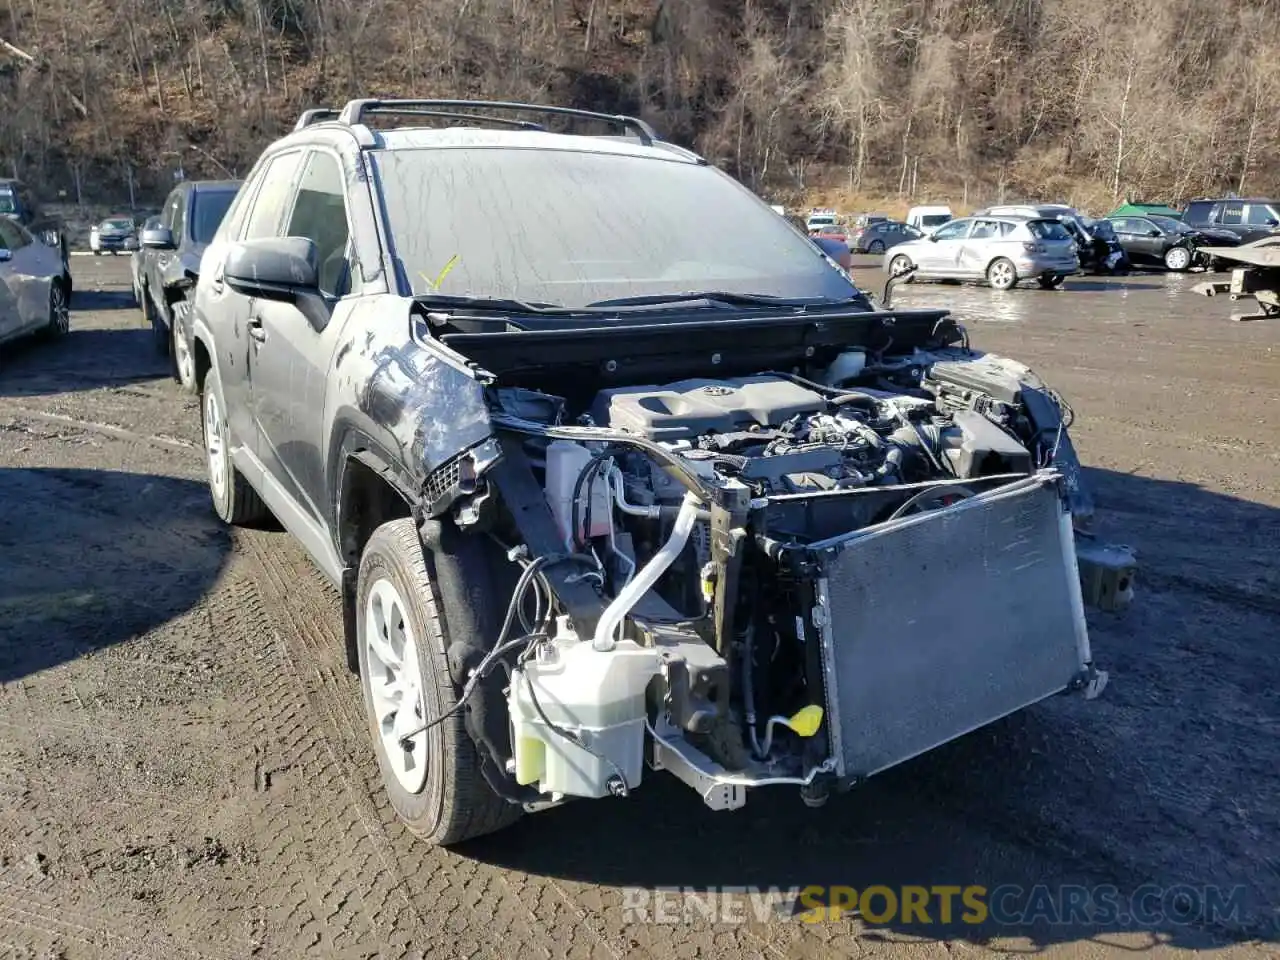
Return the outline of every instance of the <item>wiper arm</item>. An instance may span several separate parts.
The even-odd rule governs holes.
[[[831,305],[848,301],[844,299],[820,298],[792,299],[763,294],[749,294],[717,291],[635,296],[598,301],[588,304],[588,309],[634,306],[661,306],[688,303],[705,302],[727,306],[751,306],[798,307]]]
[[[510,298],[471,297],[463,295],[423,294],[413,296],[414,301],[429,307],[468,309],[486,312],[508,312],[530,314],[556,314],[577,312],[570,308],[557,304],[545,302],[533,302]]]

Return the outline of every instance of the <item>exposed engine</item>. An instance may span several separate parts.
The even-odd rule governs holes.
[[[1000,490],[1045,489],[1044,467],[1061,474],[1080,518],[1089,514],[1066,431],[1070,410],[1021,364],[965,350],[898,357],[890,365],[867,369],[861,355],[840,357],[821,382],[781,373],[604,389],[576,414],[560,398],[529,390],[506,391],[501,405],[527,419],[534,411],[556,431],[541,437],[528,428],[525,442],[567,553],[592,564],[608,607],[591,637],[562,617],[552,637],[514,674],[509,701],[517,778],[546,794],[602,796],[638,783],[644,727],[652,737],[651,765],[676,771],[714,806],[740,805],[736,775],[814,786],[816,776],[875,758],[840,749],[831,684],[854,686],[834,672],[870,672],[861,653],[851,669],[831,646],[828,582],[848,577],[835,560],[857,534]],[[1012,542],[1040,559],[1022,568],[1046,571],[1043,584],[1062,592],[1063,555],[1025,532]],[[1064,600],[1058,624],[1067,656],[1052,663],[1052,684],[1078,667],[1073,608]],[[936,550],[935,578],[967,547],[944,541]],[[991,578],[1005,576],[996,566],[1010,561],[969,550]],[[543,700],[563,708],[557,720],[533,710]],[[1061,534],[1055,519],[1034,534],[1057,541]],[[884,753],[919,749],[889,736]],[[942,742],[938,728],[918,731],[920,742]],[[929,566],[931,556],[907,551],[911,563]],[[939,688],[938,697],[966,696]],[[572,716],[591,720],[565,727]]]

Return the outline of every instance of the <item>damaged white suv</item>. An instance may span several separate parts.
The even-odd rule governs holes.
[[[417,100],[352,102],[340,111],[309,111],[252,171],[202,263],[191,320],[211,489],[218,514],[236,524],[275,514],[343,593],[350,661],[361,677],[372,739],[394,809],[417,834],[451,844],[572,798],[625,798],[657,769],[676,775],[716,809],[738,808],[751,788],[791,784],[809,803],[1057,692],[1100,690],[1082,611],[1086,592],[1115,607],[1130,595],[1133,565],[1124,554],[1079,561],[1075,541],[1090,510],[1061,399],[1022,365],[970,349],[963,330],[942,310],[884,310],[754,194],[636,119],[529,105]],[[591,136],[562,129],[588,123],[611,132]]]

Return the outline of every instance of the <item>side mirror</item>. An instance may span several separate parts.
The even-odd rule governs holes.
[[[162,225],[142,231],[140,239],[140,246],[147,249],[166,250],[172,250],[176,248],[172,231]]]
[[[244,241],[233,246],[228,254],[224,269],[224,277],[227,284],[242,295],[292,303],[304,294],[318,294],[319,276],[318,253],[314,242],[307,238],[287,237]]]
[[[1267,218],[1266,225],[1270,227],[1275,227],[1280,226],[1280,221],[1274,218]]]
[[[6,248],[0,248],[0,263],[9,262],[12,258],[12,251]]]

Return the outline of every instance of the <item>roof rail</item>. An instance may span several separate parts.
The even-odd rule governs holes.
[[[410,114],[424,110],[483,109],[489,111],[520,111],[593,120],[605,123],[621,130],[634,132],[644,145],[648,146],[661,139],[654,129],[641,119],[629,116],[601,113],[564,107],[509,102],[453,100],[411,99],[396,100],[354,99],[346,104],[338,118],[340,122],[352,125],[363,123],[365,117],[371,114]]]
[[[314,108],[306,110],[302,113],[295,125],[294,130],[296,132],[316,123],[338,119],[340,112],[331,108]]]

